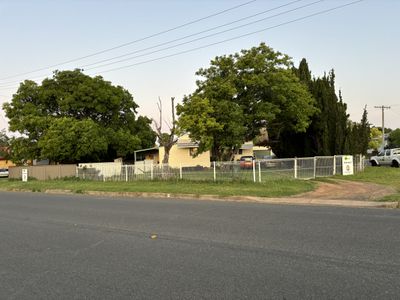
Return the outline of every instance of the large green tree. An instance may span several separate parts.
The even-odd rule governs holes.
[[[322,156],[340,154],[353,154],[365,153],[368,147],[369,133],[369,126],[367,118],[367,113],[365,109],[360,123],[356,123],[349,120],[349,116],[346,111],[347,107],[342,98],[341,91],[337,94],[335,88],[335,74],[333,70],[321,77],[317,78],[312,78],[307,61],[302,59],[298,68],[293,68],[293,70],[298,77],[308,88],[316,102],[316,106],[318,110],[311,118],[311,123],[305,133],[299,133],[292,131],[286,131],[281,135],[276,152],[277,155],[282,157],[305,156]]]
[[[367,111],[365,106],[360,123],[348,121],[348,133],[345,140],[345,147],[344,152],[347,154],[366,154],[369,147],[371,129],[367,119]]]
[[[327,74],[320,78],[312,78],[307,61],[302,59],[298,68],[294,70],[301,81],[307,85],[315,100],[318,109],[317,113],[313,115],[311,123],[304,134],[300,134],[289,132],[281,138],[281,156],[306,156],[329,155],[339,154],[343,152],[346,134],[348,116],[346,112],[347,106],[343,101],[340,92],[337,96],[335,89],[335,75],[333,69]]]
[[[194,93],[184,98],[183,103],[177,106],[177,112],[180,117],[178,123],[181,129],[189,132],[192,139],[199,142],[200,152],[210,149],[214,159],[230,159],[245,141],[254,140],[259,136],[261,130],[267,128],[269,137],[268,142],[274,150],[279,148],[278,142],[282,133],[287,132],[304,132],[310,123],[310,118],[316,111],[313,98],[310,94],[306,85],[301,82],[292,70],[293,66],[291,59],[286,55],[275,51],[263,43],[258,46],[232,55],[217,57],[211,61],[210,67],[200,70],[195,74],[201,77],[197,82],[197,88]]]
[[[150,126],[152,120],[141,116],[137,117],[137,105],[129,92],[120,86],[114,86],[100,76],[90,77],[77,69],[72,71],[55,71],[53,77],[44,79],[40,85],[28,80],[23,82],[13,97],[10,103],[5,103],[3,107],[9,120],[9,126],[11,131],[17,132],[22,136],[11,141],[11,156],[17,163],[37,158],[48,158],[55,162],[72,162],[110,160],[117,157],[128,157],[132,155],[134,150],[153,146],[155,141],[155,135]]]

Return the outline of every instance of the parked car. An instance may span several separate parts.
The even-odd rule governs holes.
[[[240,168],[245,169],[249,169],[253,168],[253,162],[255,159],[255,157],[251,156],[242,156],[240,159]]]
[[[400,148],[395,148],[393,149],[386,149],[379,152],[377,156],[372,156],[370,160],[371,165],[373,166],[390,165],[393,167],[399,167],[400,165]]]
[[[0,169],[0,177],[8,177],[9,175],[9,170],[5,168],[1,168],[3,169]]]

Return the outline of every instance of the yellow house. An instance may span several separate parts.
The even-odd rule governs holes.
[[[0,159],[0,169],[2,169],[12,167],[16,165],[12,162],[12,161],[1,158]]]
[[[210,150],[202,153],[195,157],[194,156],[198,148],[198,143],[192,142],[188,135],[184,135],[178,139],[177,143],[171,147],[169,158],[169,166],[174,167],[172,168],[195,166],[210,167]],[[135,151],[135,164],[139,164],[141,163],[145,165],[162,163],[165,151],[163,147],[155,147],[151,148],[145,149]],[[262,159],[272,155],[272,150],[268,147],[258,146],[254,146],[252,142],[247,142],[241,146],[238,152],[234,157],[235,162],[243,156],[253,156],[257,159]]]
[[[170,148],[169,159],[169,166],[174,168],[183,167],[195,166],[210,167],[210,152],[208,151],[202,153],[196,156],[193,156],[196,154],[198,147],[198,143],[192,142],[188,135],[184,135],[178,139],[177,143]],[[162,162],[165,152],[164,147],[155,147],[152,148],[135,151],[135,164],[140,161],[148,163],[158,164]]]
[[[0,168],[2,169],[12,167],[16,165],[10,160],[8,160],[4,157],[1,157],[0,155]],[[2,148],[3,150],[5,149],[3,148]]]

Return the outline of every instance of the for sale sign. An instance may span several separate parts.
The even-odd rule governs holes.
[[[350,155],[346,155],[342,157],[342,174],[345,175],[352,175],[354,174],[353,167],[353,156]]]
[[[22,180],[23,182],[27,182],[28,180],[28,169],[22,169]]]

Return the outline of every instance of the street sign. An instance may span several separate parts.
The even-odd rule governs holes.
[[[342,157],[342,175],[352,175],[354,174],[353,165],[353,156],[349,155],[346,155]]]
[[[28,169],[22,169],[22,180],[23,182],[27,182],[28,180]]]

